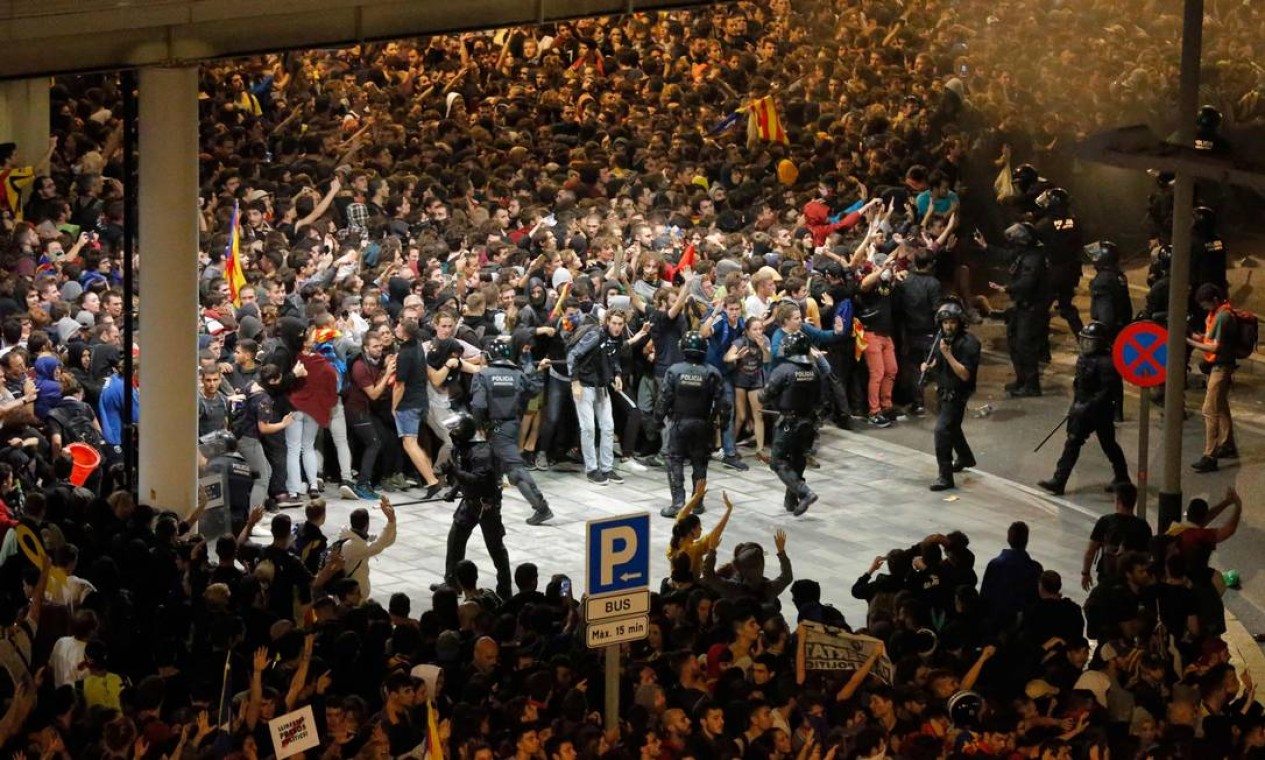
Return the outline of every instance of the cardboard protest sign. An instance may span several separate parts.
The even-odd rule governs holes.
[[[813,622],[805,621],[800,624],[800,635],[805,639],[802,645],[803,665],[806,670],[856,670],[861,668],[881,643],[877,638],[849,633],[842,629]],[[885,652],[877,659],[870,673],[885,683],[892,683],[893,667]]]
[[[274,752],[278,760],[283,760],[304,751],[317,747],[320,742],[317,732],[317,728],[312,707],[309,705],[305,707],[269,721],[269,729],[271,734]]]

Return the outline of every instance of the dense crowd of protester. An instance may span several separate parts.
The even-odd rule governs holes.
[[[371,599],[370,565],[396,539],[392,499],[438,498],[453,453],[444,417],[469,405],[488,347],[499,341],[543,389],[521,412],[518,447],[528,470],[582,465],[581,488],[621,481],[620,471],[664,466],[656,392],[685,332],[700,331],[734,409],[716,443],[723,466],[741,470],[768,459],[760,389],[785,334],[806,331],[833,375],[833,422],[883,427],[923,410],[918,377],[941,300],[952,293],[978,318],[970,268],[1001,268],[960,231],[1038,210],[992,203],[996,156],[1064,168],[1075,137],[1130,115],[1154,120],[1165,111],[1175,55],[1158,44],[1177,17],[1160,9],[1112,27],[1113,5],[768,2],[698,12],[563,24],[208,64],[203,69],[198,416],[206,458],[241,457],[253,473],[250,501],[232,504],[231,535],[217,536],[118,490],[125,395],[142,398],[143,385],[121,374],[123,198],[119,85],[111,76],[59,80],[52,89],[54,140],[47,146],[0,146],[7,227],[1,284],[0,576],[5,747],[32,757],[270,757],[269,719],[311,705],[321,743],[308,757],[521,757],[819,758],[944,757],[1258,757],[1265,731],[1249,678],[1228,665],[1214,548],[1237,529],[1241,504],[1191,502],[1187,521],[1160,538],[1131,513],[1136,491],[1117,487],[1117,511],[1096,525],[1085,558],[1085,610],[1062,595],[1062,580],[1027,555],[1027,525],[1012,525],[1008,547],[978,575],[965,534],[936,535],[885,555],[852,589],[868,613],[852,625],[883,643],[859,670],[835,672],[797,668],[798,621],[850,627],[813,581],[793,578],[785,533],[773,537],[780,574],[767,579],[760,544],[723,545],[723,522],[704,535],[695,502],[676,515],[670,571],[652,605],[650,638],[625,650],[620,729],[601,730],[601,664],[583,645],[583,613],[564,576],[543,581],[530,563],[486,590],[473,563],[462,562],[422,612],[404,595]],[[1235,120],[1259,119],[1258,7],[1211,8],[1212,95]],[[771,94],[788,140],[748,139],[746,105]],[[381,510],[357,509],[341,532],[326,536],[324,496],[333,489]],[[105,460],[85,486],[71,484],[70,444],[91,445]],[[513,483],[533,502],[529,476]]]

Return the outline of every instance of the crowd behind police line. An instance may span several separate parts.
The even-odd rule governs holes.
[[[659,381],[704,339],[704,362],[720,372],[735,428],[720,423],[724,465],[750,466],[741,444],[772,460],[760,393],[787,343],[816,346],[795,365],[830,369],[821,395],[874,427],[890,424],[898,403],[919,407],[918,374],[935,349],[943,292],[960,294],[959,328],[978,319],[964,265],[985,263],[966,248],[964,203],[987,204],[991,147],[1006,140],[1028,155],[1004,120],[1044,98],[1017,96],[1010,73],[957,65],[961,41],[927,34],[941,10],[915,4],[903,23],[876,7],[842,10],[841,24],[815,25],[827,8],[774,3],[706,14],[592,22],[210,66],[203,79],[203,314],[198,409],[203,434],[227,428],[257,474],[258,502],[291,506],[310,496],[297,537],[289,513],[272,516],[270,547],[221,540],[213,568],[183,525],[119,494],[94,502],[69,485],[64,443],[89,442],[106,457],[98,493],[110,493],[108,466],[121,458],[121,396],[141,389],[120,375],[122,188],[118,176],[118,86],[108,78],[61,82],[52,91],[57,139],[32,167],[16,161],[16,145],[1,146],[11,240],[1,291],[6,390],[5,502],[42,537],[71,581],[59,601],[96,597],[59,651],[73,681],[76,652],[84,650],[83,695],[92,707],[124,707],[126,715],[74,735],[64,729],[83,703],[45,685],[34,721],[19,715],[35,702],[31,687],[12,703],[32,752],[127,752],[140,728],[147,746],[174,746],[176,721],[207,751],[215,731],[196,717],[214,702],[215,673],[190,671],[189,653],[235,652],[239,712],[231,751],[267,754],[260,720],[295,703],[253,648],[264,642],[303,674],[298,700],[319,700],[324,736],[345,751],[393,752],[415,738],[422,713],[408,696],[429,670],[375,685],[349,647],[385,619],[368,606],[368,557],[386,547],[394,525],[373,536],[365,510],[340,535],[336,561],[322,563],[322,467],[344,494],[370,499],[386,489],[439,498],[442,478],[461,481],[467,422],[449,410],[467,408],[507,458],[526,452],[510,476],[535,508],[529,466],[581,459],[590,483],[609,482],[640,455],[646,467],[671,458],[671,431],[654,405]],[[688,741],[718,742],[721,756],[752,743],[769,712],[752,703],[746,735],[724,730],[719,709],[693,701],[694,728],[663,712],[656,732],[632,731],[623,748],[649,754]],[[1168,739],[1210,741],[1203,715],[1226,712],[1219,650],[1213,647],[1183,679],[1201,691],[1167,718]],[[747,96],[773,90],[792,143],[746,145],[742,135],[706,133]],[[974,700],[962,699],[945,734],[938,689],[925,691],[927,743],[1018,740],[1038,723],[971,724]],[[918,724],[919,694],[885,713],[879,688],[853,723],[845,750],[870,756],[897,743],[891,718]],[[497,430],[503,412],[474,403],[504,347],[524,380],[520,440]],[[442,664],[457,651],[472,655],[472,680],[503,676],[491,625],[467,605],[462,631],[433,650]],[[899,565],[889,590],[910,588],[938,615],[946,610],[936,540],[917,546],[914,575]],[[506,739],[499,752],[538,754],[541,724],[491,701],[504,726],[460,736],[465,751],[478,756],[476,735]],[[1038,238],[1046,221],[1068,218],[1069,200],[1039,183],[1035,170],[1021,168],[1014,177]],[[11,684],[25,683],[51,642],[30,659],[43,610],[31,608],[6,641]],[[233,204],[240,207],[247,286],[230,309],[223,261]],[[791,674],[779,619],[759,609],[760,644],[783,658],[750,666],[752,683]],[[737,547],[733,583],[714,587],[727,599],[783,591],[785,582],[762,585],[751,547]],[[321,637],[322,666],[282,624],[310,594]],[[36,597],[42,573],[11,546],[10,607]],[[764,697],[768,688],[718,689],[724,654],[706,672],[679,675],[715,699]],[[450,563],[450,586],[437,592],[442,615],[453,587],[471,604],[497,596],[478,588],[469,564]],[[668,630],[695,606],[684,570],[661,608]],[[188,709],[165,683],[140,678],[154,672],[199,683]],[[1215,222],[1204,212],[1196,238],[1216,272]],[[1111,721],[1067,696],[1054,707],[1120,728],[1119,703]],[[745,612],[737,613],[730,652],[754,646]],[[806,443],[787,507],[800,509],[802,474],[816,459]],[[1050,253],[1017,267],[1012,287],[1038,266],[1073,268]],[[1234,452],[1225,409],[1208,456]],[[1033,390],[1030,355],[1016,361],[1017,396]],[[837,61],[810,57],[821,45],[871,51]],[[541,613],[542,638],[575,614],[554,603],[556,619]],[[721,624],[700,615],[700,627],[725,640],[731,619],[721,605]],[[930,655],[921,661],[967,676],[966,662]],[[1180,635],[1188,649],[1215,629],[1215,615],[1203,631]],[[754,751],[782,753],[775,728]],[[551,670],[560,694],[572,677],[562,663]],[[1032,247],[1022,228],[1006,236],[1011,248]],[[1248,722],[1237,746],[1250,748],[1260,727]],[[128,621],[152,619],[173,624],[141,632]],[[793,743],[824,755],[806,736],[804,719]],[[251,668],[280,690],[252,687]],[[821,612],[808,585],[795,598]],[[1127,691],[1152,683],[1136,668]],[[922,624],[915,608],[901,615],[902,625]],[[1169,253],[1156,254],[1157,290]],[[162,614],[189,605],[193,621]],[[1166,567],[1165,584],[1181,586],[1182,575]],[[294,547],[317,582],[293,565]],[[237,516],[252,528],[264,513]],[[685,647],[702,654],[705,634]],[[237,561],[259,572],[243,580]],[[531,643],[528,659],[551,650]]]

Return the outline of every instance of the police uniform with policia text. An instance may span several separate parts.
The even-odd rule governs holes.
[[[672,422],[669,432],[667,468],[672,504],[660,512],[663,516],[674,517],[684,506],[686,499],[684,480],[684,460],[689,458],[694,492],[705,489],[709,459],[715,433],[715,422],[728,419],[729,404],[725,396],[723,378],[715,367],[705,363],[707,341],[698,332],[690,331],[680,340],[680,349],[686,360],[670,365],[663,378],[655,411],[656,424],[661,425],[666,417]],[[696,507],[695,512],[703,511]]]
[[[813,447],[816,436],[816,418],[829,394],[825,375],[809,353],[809,336],[801,331],[786,335],[781,341],[781,351],[785,362],[775,367],[759,397],[764,407],[778,412],[780,416],[774,431],[770,467],[786,487],[784,507],[799,517],[819,498],[808,486],[803,476],[808,453]]]
[[[941,340],[933,349],[930,362],[924,365],[936,383],[939,411],[934,432],[934,444],[939,476],[929,487],[933,492],[955,488],[953,473],[975,466],[976,461],[962,430],[962,424],[969,399],[975,389],[981,354],[981,345],[979,339],[965,331],[966,315],[960,304],[951,301],[941,305],[936,314],[936,321],[941,331]]]
[[[527,520],[528,524],[539,525],[553,516],[545,498],[524,464],[518,446],[520,421],[529,401],[543,390],[543,378],[535,372],[527,373],[514,364],[511,358],[511,344],[505,340],[492,342],[488,349],[490,364],[473,376],[471,410],[479,427],[487,431],[487,442],[499,468],[512,485],[516,486],[535,512]]]

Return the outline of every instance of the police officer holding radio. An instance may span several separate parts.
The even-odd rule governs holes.
[[[816,436],[816,416],[829,397],[826,378],[819,365],[810,354],[810,338],[802,330],[785,335],[779,348],[785,361],[773,369],[760,395],[764,408],[776,410],[780,415],[774,434],[770,466],[786,487],[784,507],[796,516],[802,516],[819,497],[807,485],[803,476],[808,454],[814,444]]]
[[[655,410],[655,422],[661,427],[666,417],[673,421],[669,433],[667,467],[672,504],[660,511],[663,516],[675,518],[687,501],[684,483],[684,460],[688,457],[691,463],[694,494],[705,489],[708,465],[715,434],[715,425],[728,419],[729,403],[725,395],[723,378],[717,368],[705,363],[707,342],[698,331],[689,331],[682,337],[679,346],[685,360],[671,365],[664,376]],[[705,507],[700,503],[692,512],[702,513]]]
[[[443,421],[454,447],[451,459],[445,467],[455,486],[443,497],[447,501],[454,501],[459,493],[461,497],[448,535],[445,562],[445,583],[454,588],[459,588],[454,573],[456,566],[464,559],[468,540],[476,525],[480,528],[489,554],[493,561],[497,576],[497,593],[504,599],[511,595],[511,567],[504,541],[505,531],[501,511],[501,474],[492,447],[480,434],[474,417],[464,412],[457,412]]]
[[[552,518],[553,514],[535,481],[525,466],[518,448],[520,421],[529,401],[543,390],[543,378],[532,368],[526,373],[513,362],[511,343],[506,340],[495,340],[488,347],[490,364],[473,376],[471,410],[478,426],[487,432],[488,444],[500,470],[519,491],[535,511],[526,521],[530,525],[539,525]]]
[[[1026,222],[1019,222],[1007,228],[1003,234],[1009,250],[1004,250],[1002,254],[1012,256],[1009,268],[1010,282],[1004,286],[994,282],[988,283],[993,290],[1006,292],[1013,301],[1007,320],[1008,346],[1016,380],[1004,387],[1010,397],[1042,396],[1040,381],[1040,349],[1048,333],[1049,311],[1045,294],[1047,273],[1045,253],[1033,226]],[[989,246],[981,234],[976,232],[976,242],[987,249],[990,255],[998,250]]]
[[[1074,382],[1074,399],[1067,418],[1067,435],[1063,451],[1052,477],[1037,483],[1040,487],[1056,495],[1063,493],[1067,481],[1078,458],[1081,447],[1086,443],[1091,433],[1095,434],[1113,469],[1113,480],[1107,490],[1112,491],[1117,485],[1131,483],[1127,464],[1122,450],[1116,440],[1113,420],[1118,399],[1122,397],[1122,382],[1110,354],[1111,332],[1107,325],[1092,320],[1079,334],[1080,349]]]
[[[937,310],[935,318],[940,330],[940,340],[932,349],[930,360],[923,363],[921,368],[924,373],[930,372],[937,385],[939,412],[934,433],[934,441],[939,477],[929,487],[933,492],[955,488],[953,474],[976,465],[976,461],[962,430],[962,425],[969,398],[975,389],[981,353],[980,340],[966,332],[966,314],[960,303],[954,300],[943,303]]]

